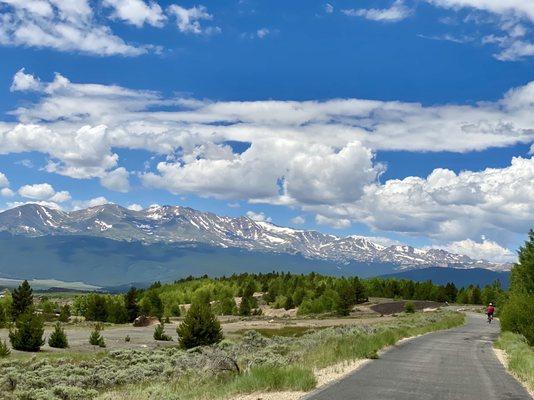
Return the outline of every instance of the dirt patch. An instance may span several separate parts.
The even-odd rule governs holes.
[[[404,311],[404,308],[407,301],[395,301],[391,302],[386,302],[370,306],[370,309],[380,314],[387,315],[399,313]],[[431,301],[422,301],[414,300],[413,303],[416,310],[422,310],[426,308],[431,308],[435,309],[444,305],[444,303],[435,302]]]

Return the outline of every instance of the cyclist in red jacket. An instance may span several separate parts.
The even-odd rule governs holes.
[[[487,306],[486,313],[488,318],[488,322],[491,322],[492,318],[493,320],[493,315],[495,311],[495,309],[492,303],[490,301],[488,308]]]

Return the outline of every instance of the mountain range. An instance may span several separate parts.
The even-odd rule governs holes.
[[[405,245],[383,245],[361,236],[340,237],[315,231],[287,228],[245,217],[232,218],[179,206],[153,206],[140,211],[133,211],[114,204],[108,204],[75,211],[67,212],[35,204],[26,204],[0,213],[0,273],[10,278],[21,278],[11,275],[23,270],[32,278],[47,279],[81,280],[93,284],[118,284],[141,280],[170,279],[190,274],[209,273],[219,275],[249,270],[253,272],[283,269],[305,272],[307,268],[327,273],[356,273],[367,276],[406,271],[431,267],[501,271],[509,270],[510,265],[478,260],[439,249],[420,249]],[[92,278],[96,267],[102,274],[101,264],[119,275],[109,275],[107,282]],[[49,270],[56,268],[55,276],[48,275],[42,266],[42,260],[48,260]],[[73,261],[81,267],[73,269]],[[210,264],[220,265],[220,270]]]

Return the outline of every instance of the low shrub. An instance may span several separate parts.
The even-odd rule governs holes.
[[[415,306],[413,302],[411,301],[407,301],[404,306],[404,309],[406,313],[415,313]]]
[[[48,342],[49,346],[55,348],[66,348],[70,345],[68,345],[68,340],[64,330],[59,322],[56,322],[54,330],[50,336]]]
[[[11,352],[6,342],[4,341],[0,341],[0,358],[3,358],[9,356]]]

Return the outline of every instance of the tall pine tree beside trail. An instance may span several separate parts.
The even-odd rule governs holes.
[[[534,230],[529,231],[529,238],[524,245],[519,251],[518,263],[512,268],[511,275],[511,283],[509,293],[509,299],[505,304],[500,314],[501,330],[509,331],[521,334],[525,337],[531,346],[534,346]]]
[[[23,314],[27,311],[31,311],[33,307],[33,293],[32,289],[27,280],[23,280],[25,281],[17,288],[13,290],[12,297],[12,308],[11,306],[13,320],[18,320],[19,316]]]
[[[512,269],[511,274],[510,293],[521,293],[533,295],[534,293],[534,230],[531,229],[529,233],[529,239],[525,242],[524,246],[520,248],[518,255],[518,262]]]

